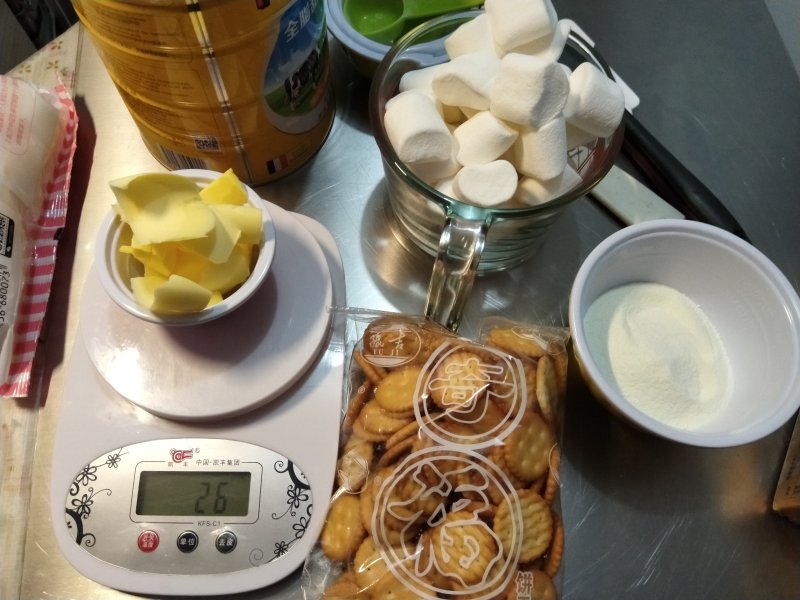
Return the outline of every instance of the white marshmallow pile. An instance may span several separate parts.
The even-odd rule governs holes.
[[[400,81],[399,93],[387,102],[384,119],[387,135],[399,158],[422,180],[451,197],[480,206],[510,208],[540,205],[576,187],[582,179],[567,163],[569,150],[613,133],[620,123],[625,107],[623,92],[619,85],[588,61],[571,70],[559,62],[572,22],[558,19],[551,0],[486,0],[484,13],[458,27],[444,42],[449,61],[406,73]]]

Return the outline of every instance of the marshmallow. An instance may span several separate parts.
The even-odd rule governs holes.
[[[582,181],[580,175],[568,164],[562,174],[555,178],[545,181],[541,181],[535,178],[525,177],[520,179],[516,192],[511,202],[513,206],[537,206],[559,197],[576,188]]]
[[[522,129],[517,140],[512,148],[514,165],[521,174],[545,181],[555,178],[562,174],[567,164],[567,154],[566,131],[564,119],[560,116],[545,124],[540,129],[526,128]]]
[[[438,191],[444,195],[449,197],[458,199],[453,188],[453,177],[449,177],[442,179],[435,183],[434,188]]]
[[[495,54],[487,52],[477,52],[459,56],[447,63],[443,63],[434,75],[432,82],[432,87],[437,99],[444,104],[481,110],[489,109],[489,93],[491,85],[500,64],[500,60]]]
[[[406,164],[421,180],[430,185],[445,178],[450,178],[462,167],[452,155],[449,159],[423,162],[410,162]]]
[[[488,163],[478,165],[464,166],[455,176],[453,182],[453,190],[459,199],[469,203],[485,207],[495,207],[507,202],[512,198],[517,188],[518,176],[514,166],[506,160],[499,160]]]
[[[518,131],[509,126],[488,111],[482,111],[458,126],[453,133],[457,146],[456,160],[463,166],[488,163],[495,160],[510,148],[518,136]]]
[[[564,108],[569,92],[569,78],[565,70],[557,63],[534,56],[512,53],[504,56],[500,63],[500,69],[493,81],[490,93],[490,110],[498,117],[517,124],[532,127],[539,127],[556,117]]]
[[[449,37],[445,39],[444,46],[449,58],[453,59],[462,55],[478,52],[496,53],[496,49],[486,13],[483,13],[459,26]]]
[[[484,5],[495,43],[504,51],[508,51],[518,46],[532,42],[539,38],[552,35],[555,29],[557,21],[557,16],[551,0],[486,0]]]
[[[551,35],[544,36],[512,49],[507,53],[517,53],[537,56],[546,60],[554,62],[558,60],[563,51],[567,41],[571,27],[572,21],[568,19],[564,19],[558,21],[554,31]]]
[[[620,86],[589,62],[584,62],[574,69],[569,78],[570,89],[567,101],[564,107],[564,115],[569,122],[581,129],[598,137],[606,137],[612,134],[621,121],[625,108],[624,94]]]
[[[438,111],[434,102],[428,95],[415,91],[408,91],[398,94],[386,102],[384,124],[390,142],[401,160],[406,163],[445,162],[453,158],[453,136]]]
[[[431,83],[434,75],[441,66],[441,64],[437,64],[431,66],[408,71],[401,76],[398,87],[399,92],[416,91],[423,93],[434,98],[434,95]]]
[[[434,93],[432,87],[432,79],[437,70],[442,65],[438,64],[431,66],[413,70],[406,72],[401,78],[398,86],[399,92],[412,91],[416,91],[429,96],[434,100],[437,109],[446,123],[461,122],[461,112],[458,107],[446,105],[439,102]]]

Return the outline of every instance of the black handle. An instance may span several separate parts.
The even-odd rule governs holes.
[[[682,164],[627,110],[625,116],[625,133],[623,149],[633,161],[651,181],[653,185],[660,194],[687,217],[719,227],[749,241],[742,227],[716,196]]]

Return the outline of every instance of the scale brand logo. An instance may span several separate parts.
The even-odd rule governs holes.
[[[185,460],[192,458],[193,454],[193,449],[186,449],[182,450],[176,449],[171,449],[170,453],[174,462],[179,463]]]

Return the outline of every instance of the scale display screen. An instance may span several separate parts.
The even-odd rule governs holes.
[[[247,515],[250,494],[251,472],[213,471],[204,472],[200,471],[181,472],[167,471],[141,471],[140,476],[136,504],[136,514],[142,516],[167,516],[194,517],[213,516],[238,517]]]

